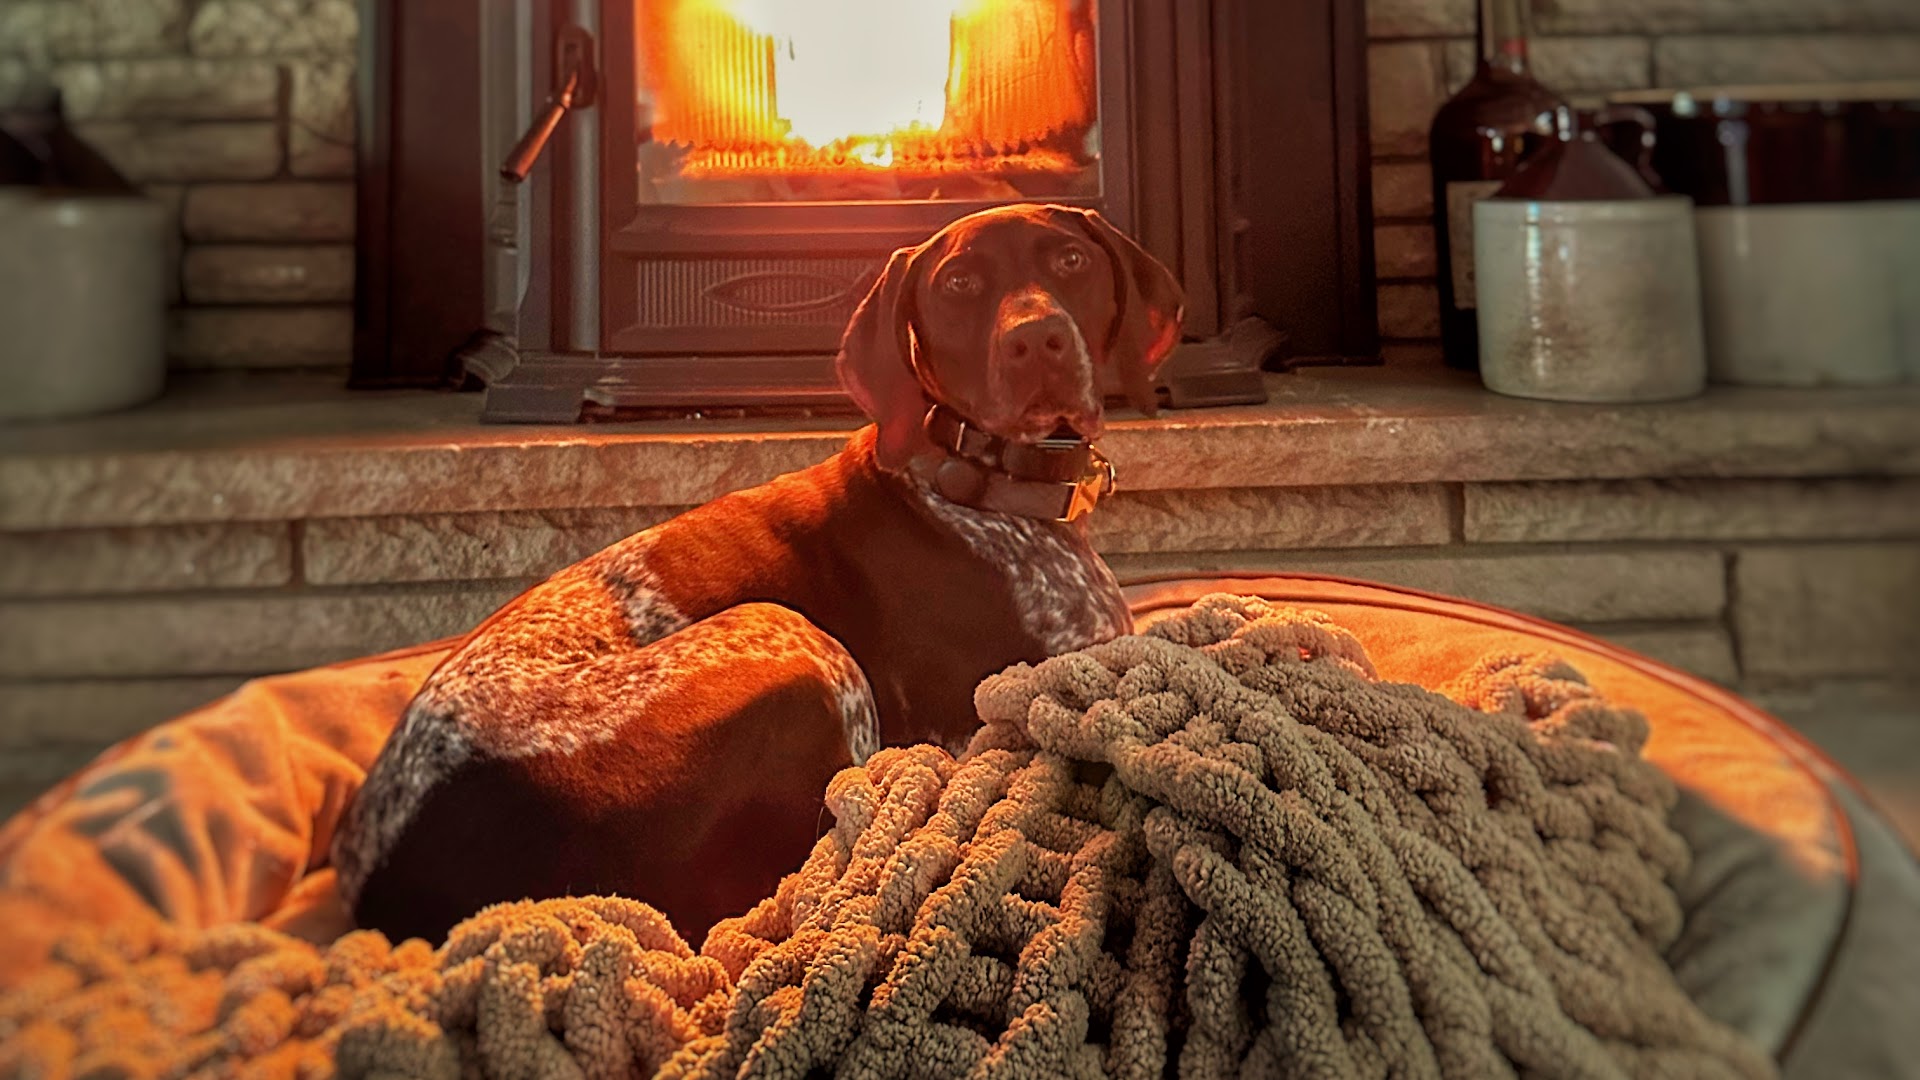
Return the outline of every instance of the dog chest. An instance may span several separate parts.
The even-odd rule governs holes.
[[[957,536],[974,558],[985,563],[1004,586],[1023,629],[1050,655],[1071,651],[1130,632],[1132,624],[1117,583],[1110,570],[1076,529],[1054,523],[961,507],[924,490],[921,495],[930,512]]]

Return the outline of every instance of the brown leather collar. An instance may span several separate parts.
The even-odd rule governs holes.
[[[1115,490],[1115,470],[1109,461],[1086,439],[1044,439],[1034,443],[1018,442],[982,431],[946,405],[934,404],[923,419],[923,429],[934,446],[947,455],[933,473],[933,488],[938,495],[962,506],[1035,519],[1074,523],[1092,512],[1099,500]]]

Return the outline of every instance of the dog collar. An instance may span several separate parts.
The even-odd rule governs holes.
[[[935,492],[947,500],[971,508],[1064,523],[1076,522],[1091,513],[1100,499],[1116,490],[1116,473],[1110,461],[1086,439],[1044,439],[1031,443],[1019,442],[985,432],[948,407],[935,403],[923,418],[923,429],[931,442],[948,456],[935,469],[932,484]]]

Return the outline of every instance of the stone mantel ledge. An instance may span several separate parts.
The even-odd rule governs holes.
[[[481,425],[479,395],[415,391],[349,392],[326,376],[182,377],[163,400],[131,412],[76,421],[0,427],[0,531],[568,508],[693,505],[821,460],[841,447],[855,420],[707,420],[583,426]],[[1484,391],[1471,376],[1434,368],[1313,369],[1269,378],[1269,404],[1116,418],[1103,444],[1128,490],[1596,479],[1920,475],[1920,386],[1809,390],[1718,388],[1690,402],[1633,406],[1566,405],[1506,398]]]

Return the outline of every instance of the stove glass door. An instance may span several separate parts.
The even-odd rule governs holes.
[[[1091,0],[634,0],[636,200],[639,205],[684,205],[925,201],[984,202],[1099,199],[1102,195],[1098,4]]]

